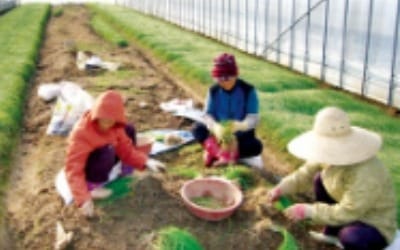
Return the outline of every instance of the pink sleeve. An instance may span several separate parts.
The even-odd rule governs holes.
[[[91,151],[89,144],[82,139],[84,138],[78,138],[77,136],[73,136],[70,141],[67,150],[66,160],[65,167],[66,177],[70,187],[76,204],[80,206],[86,201],[90,199],[90,193],[87,187],[85,173],[85,167],[86,161]]]

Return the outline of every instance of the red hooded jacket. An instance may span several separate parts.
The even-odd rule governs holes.
[[[87,187],[85,172],[86,162],[91,152],[98,148],[106,145],[110,145],[114,146],[116,153],[120,159],[128,165],[143,170],[148,157],[147,155],[137,149],[132,143],[130,138],[126,135],[125,128],[126,121],[123,100],[120,94],[114,91],[107,91],[98,97],[92,109],[83,115],[83,116],[77,123],[69,136],[65,166],[66,177],[70,187],[76,204],[80,206],[90,198],[90,193]],[[100,118],[108,118],[116,121],[116,125],[106,131],[102,131],[98,128],[97,121]]]

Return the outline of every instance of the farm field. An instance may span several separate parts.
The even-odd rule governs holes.
[[[37,90],[41,83],[53,83],[65,80],[77,83],[94,96],[108,89],[114,89],[124,94],[127,99],[126,104],[129,121],[135,124],[137,131],[143,131],[154,128],[173,128],[190,129],[191,122],[160,111],[159,104],[174,98],[191,98],[191,95],[178,87],[173,76],[165,74],[163,63],[155,63],[147,54],[130,42],[128,47],[120,48],[110,44],[94,33],[90,26],[90,13],[85,6],[63,6],[61,15],[51,15],[47,26],[35,77],[28,95],[20,144],[15,154],[6,200],[5,224],[6,228],[6,239],[0,243],[0,249],[52,249],[55,241],[56,222],[61,221],[66,230],[75,233],[69,249],[152,249],[158,231],[170,225],[185,229],[195,236],[205,249],[277,249],[282,240],[281,234],[262,227],[263,222],[270,220],[277,224],[282,225],[296,238],[301,249],[333,249],[311,240],[307,233],[311,226],[306,224],[290,224],[275,208],[265,208],[263,200],[270,184],[256,173],[254,175],[254,188],[246,189],[244,202],[237,212],[229,219],[219,222],[205,222],[191,215],[184,206],[179,196],[179,189],[188,177],[181,170],[193,171],[203,175],[215,175],[225,171],[221,169],[203,169],[201,157],[201,148],[197,145],[190,145],[179,150],[156,157],[167,164],[169,170],[164,174],[136,173],[131,185],[133,191],[127,196],[109,203],[96,203],[96,217],[92,219],[83,218],[74,206],[65,207],[61,199],[56,193],[54,186],[54,176],[63,167],[66,142],[64,137],[44,135],[51,115],[52,102],[46,103],[37,96]],[[75,56],[71,49],[71,44],[83,50],[91,50],[106,60],[120,62],[125,66],[117,72],[98,72],[89,74],[78,70],[75,64]],[[278,169],[288,169],[272,156],[265,159],[270,167]],[[142,102],[147,104],[144,108]]]

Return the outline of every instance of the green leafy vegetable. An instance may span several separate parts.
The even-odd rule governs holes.
[[[221,122],[221,124],[224,128],[224,132],[221,139],[222,147],[226,147],[232,143],[235,138],[235,136],[233,132],[233,122],[231,121],[223,121],[225,122]]]
[[[279,210],[280,211],[282,211],[291,206],[293,203],[290,199],[284,196],[281,196],[278,201],[274,203],[275,208]]]
[[[278,250],[298,250],[299,248],[295,239],[291,233],[289,233],[286,229],[282,229],[282,227],[279,231],[282,235],[283,236],[283,240],[281,244],[279,245]]]
[[[112,192],[111,196],[103,200],[98,200],[96,203],[103,205],[105,205],[114,202],[114,201],[127,196],[132,190],[132,184],[134,180],[132,176],[128,176],[126,177],[118,178],[115,180],[105,185],[104,187],[111,190]]]
[[[223,201],[219,200],[216,198],[212,196],[200,196],[198,197],[192,197],[191,200],[194,203],[199,206],[213,209],[217,209],[222,208],[226,206]]]
[[[195,237],[190,233],[188,231],[171,226],[160,230],[158,233],[158,237],[154,246],[154,250],[202,250],[204,249]]]
[[[227,179],[237,181],[243,190],[247,190],[252,187],[256,184],[256,178],[252,170],[246,167],[238,166],[233,166],[228,168],[227,168],[225,173],[224,174],[224,175]]]

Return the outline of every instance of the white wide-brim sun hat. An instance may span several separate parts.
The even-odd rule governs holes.
[[[300,135],[288,143],[288,151],[299,158],[310,162],[327,164],[332,165],[351,165],[365,161],[375,156],[379,150],[382,144],[382,139],[377,133],[355,126],[351,126],[347,114],[341,109],[334,107],[328,107],[319,111],[315,119],[313,129]]]

